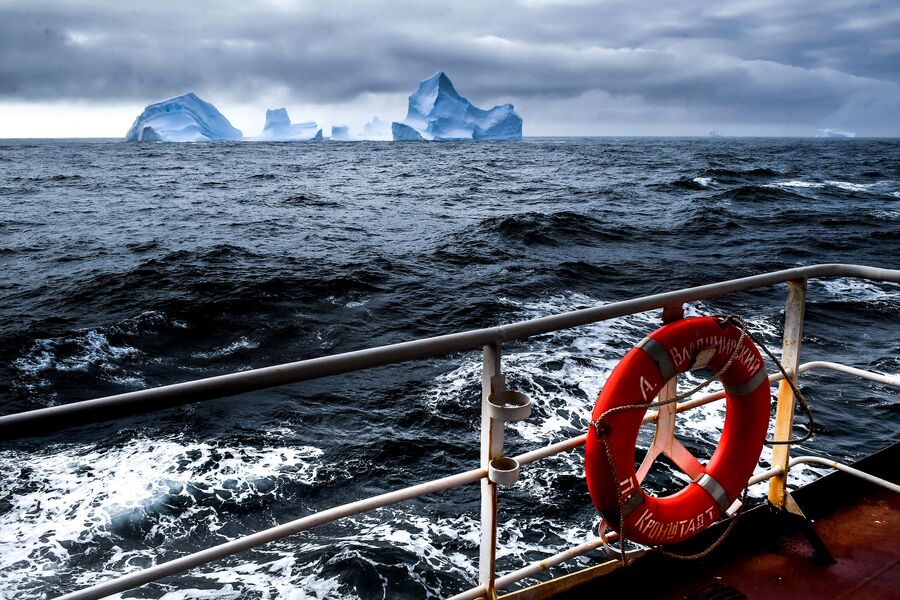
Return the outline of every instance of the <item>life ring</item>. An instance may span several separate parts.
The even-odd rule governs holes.
[[[726,511],[746,486],[761,453],[770,414],[770,388],[762,357],[753,342],[736,326],[714,317],[691,317],[669,323],[654,332],[627,353],[604,384],[592,412],[592,423],[586,439],[585,464],[587,484],[593,503],[613,529],[622,532],[619,513],[621,501],[626,539],[648,545],[670,544],[689,538],[710,525]],[[726,417],[721,438],[711,458],[705,466],[699,464],[701,474],[683,489],[669,496],[655,497],[642,490],[636,477],[635,450],[638,432],[647,408],[613,411],[598,421],[609,409],[636,404],[650,405],[667,381],[679,373],[706,368],[717,372],[725,366],[740,344],[736,357],[720,378],[726,391]],[[615,478],[607,454],[607,444],[615,470]]]

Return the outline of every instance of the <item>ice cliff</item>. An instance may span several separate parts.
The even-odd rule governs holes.
[[[466,98],[459,95],[450,80],[443,72],[439,71],[421,82],[415,92],[409,97],[408,112],[403,122],[392,124],[393,140],[398,141],[422,140],[519,140],[522,136],[522,120],[511,104],[496,106],[486,111],[473,106]]]
[[[314,121],[299,123],[291,123],[289,116],[285,108],[266,110],[266,120],[264,128],[260,135],[253,139],[259,141],[306,141],[322,139],[322,132]]]
[[[242,133],[231,125],[229,121],[211,104],[204,101],[193,93],[189,93],[147,106],[136,119],[126,135],[126,141],[152,141],[185,142],[234,140],[242,140]]]

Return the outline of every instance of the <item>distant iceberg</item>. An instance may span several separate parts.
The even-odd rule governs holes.
[[[848,139],[856,137],[856,133],[842,130],[826,129],[817,129],[815,137],[818,138],[841,138]]]
[[[364,125],[362,134],[362,138],[368,140],[392,140],[392,130],[391,125],[388,121],[381,120],[378,116],[374,116],[373,119]]]
[[[391,127],[390,123],[382,120],[375,116],[372,120],[366,123],[363,128],[362,133],[352,133],[349,127],[344,125],[332,125],[331,138],[334,141],[390,141],[392,138]]]
[[[351,135],[350,131],[348,126],[340,125],[333,125],[331,131],[331,139],[335,141],[350,141],[354,139]]]
[[[519,140],[522,136],[522,120],[511,104],[496,106],[486,111],[473,106],[466,98],[460,96],[447,76],[440,71],[421,82],[415,92],[409,97],[408,112],[403,122],[391,124],[394,141],[431,140]]]
[[[394,141],[422,141],[424,138],[417,130],[410,126],[402,123],[392,122],[392,135]]]
[[[126,135],[126,141],[151,141],[184,142],[242,140],[242,132],[232,126],[228,120],[211,104],[204,101],[193,93],[189,93],[147,106],[136,119]]]
[[[266,120],[264,128],[260,135],[253,139],[257,141],[309,141],[322,139],[322,132],[314,121],[298,123],[291,123],[287,110],[283,108],[267,109],[266,114]]]

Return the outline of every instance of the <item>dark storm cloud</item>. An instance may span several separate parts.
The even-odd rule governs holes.
[[[525,1],[518,3],[484,0],[446,4],[395,1],[326,3],[242,2],[227,8],[214,2],[160,3],[109,6],[104,2],[38,2],[0,5],[0,99],[27,100],[83,99],[152,101],[188,90],[252,103],[276,88],[303,102],[345,102],[363,93],[409,93],[417,81],[438,69],[446,69],[472,99],[511,100],[532,113],[566,100],[587,113],[585,119],[656,120],[691,116],[699,122],[760,123],[816,123],[831,119],[849,126],[900,128],[900,6],[889,3],[748,1],[710,2],[579,2]]]

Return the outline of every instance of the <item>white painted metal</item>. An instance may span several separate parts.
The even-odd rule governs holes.
[[[494,391],[488,402],[488,408],[490,416],[495,419],[506,422],[524,421],[530,416],[532,408],[532,402],[530,397],[521,392],[504,389],[500,389]]]
[[[811,361],[800,366],[798,372],[803,373],[810,370],[819,369],[826,369],[845,373],[858,376],[873,381],[900,388],[900,375],[880,374],[838,363],[823,361]]]
[[[520,464],[514,458],[502,456],[504,457],[497,457],[492,459],[489,465],[488,475],[488,479],[495,484],[502,486],[506,486],[511,485],[517,482],[520,474]]]
[[[900,486],[884,479],[872,475],[839,462],[824,458],[812,456],[802,456],[791,459],[790,464],[791,467],[803,463],[811,463],[818,464],[844,472],[885,488],[896,493],[900,493]]]
[[[483,353],[482,407],[480,464],[483,471],[489,470],[491,461],[496,458],[503,456],[503,439],[504,421],[492,418],[490,401],[493,393],[505,390],[505,381],[501,374],[501,352],[499,344],[494,343],[484,346]],[[496,591],[494,587],[497,532],[497,484],[487,477],[481,480],[481,532],[479,562],[479,583],[485,592],[485,597],[489,600],[496,598]]]
[[[677,377],[672,377],[663,388],[658,397],[661,406],[658,412],[653,413],[656,421],[656,429],[653,441],[636,473],[638,482],[642,482],[650,470],[654,461],[661,454],[670,458],[677,467],[694,480],[705,472],[702,464],[683,445],[675,436],[676,416],[678,409],[678,405],[674,403],[664,404],[668,400],[677,396]],[[652,422],[645,418],[643,423]]]
[[[831,370],[857,376],[872,381],[900,388],[900,375],[892,375],[873,372],[837,363],[825,361],[812,361],[802,364],[798,369],[799,374],[814,370]],[[722,399],[726,396],[724,391],[714,393],[689,400],[678,404],[677,412],[680,413],[693,408],[707,404],[713,401]],[[769,375],[769,381],[772,383],[783,380],[784,376],[779,372]],[[650,412],[644,421],[655,420],[657,416],[657,412]]]

